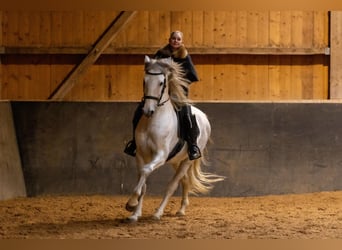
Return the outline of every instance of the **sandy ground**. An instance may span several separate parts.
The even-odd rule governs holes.
[[[160,221],[153,220],[151,216],[160,202],[161,197],[145,197],[143,215],[137,223],[127,223],[125,218],[131,214],[124,209],[128,196],[104,196],[100,195],[84,196],[59,196],[27,198],[22,198],[0,201],[0,239],[342,239],[342,191],[295,195],[287,195],[256,197],[226,198],[190,197],[190,205],[184,217],[177,217],[175,213],[179,207],[180,197],[173,197],[166,208],[165,213]]]

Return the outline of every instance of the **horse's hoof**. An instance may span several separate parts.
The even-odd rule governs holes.
[[[185,213],[181,211],[178,211],[176,214],[176,216],[182,217],[185,216]]]
[[[152,216],[152,220],[153,219],[157,221],[159,221],[161,218],[161,216],[155,214]]]
[[[127,217],[124,222],[127,223],[136,223],[138,220],[138,218],[134,216],[129,216],[131,217]]]
[[[130,212],[133,212],[135,210],[137,206],[132,206],[128,203],[126,203],[125,209]]]

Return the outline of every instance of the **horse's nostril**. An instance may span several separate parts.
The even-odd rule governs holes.
[[[145,112],[144,113],[146,117],[151,117],[153,115],[154,111],[155,110],[149,110]]]

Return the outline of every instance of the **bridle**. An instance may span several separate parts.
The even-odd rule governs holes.
[[[162,88],[160,97],[151,96],[147,95],[144,94],[143,99],[144,102],[146,99],[150,99],[158,101],[157,102],[157,106],[161,106],[165,104],[168,100],[169,102],[169,98],[166,100],[162,102],[161,101],[164,94],[164,93],[166,86],[166,75],[162,72],[155,73],[153,72],[145,71],[146,74],[151,75],[164,75],[164,79],[163,86]],[[145,82],[144,83],[145,85]]]

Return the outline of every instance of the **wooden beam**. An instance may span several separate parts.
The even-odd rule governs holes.
[[[330,16],[330,42],[331,46],[330,67],[330,99],[341,99],[342,97],[342,39],[342,11],[331,11]]]
[[[0,9],[0,45],[4,44],[3,43],[3,27],[2,29],[3,25],[3,13]],[[3,96],[2,94],[3,84],[2,68],[1,53],[0,55],[0,100],[1,100]],[[0,46],[0,50],[1,52],[1,48]]]
[[[263,55],[311,55],[320,54],[329,55],[329,48],[292,48],[268,47],[247,47],[243,48],[237,47],[187,47],[188,51],[192,54],[240,54]],[[161,47],[130,47],[120,48],[110,47],[103,53],[108,54],[153,54]]]
[[[246,48],[238,47],[187,47],[187,48],[191,54],[240,54],[263,55],[311,55],[320,54],[329,55],[330,49],[326,47],[312,48],[292,48],[270,47],[244,47]],[[32,47],[9,47],[0,47],[0,54],[87,54],[92,47],[38,47],[40,46]],[[135,47],[109,47],[104,50],[102,54],[154,54],[160,47],[155,46],[151,47],[133,46]]]
[[[110,25],[107,29],[99,38],[95,43],[93,47],[87,55],[80,64],[76,66],[51,94],[48,99],[58,100],[62,100],[73,87],[79,76],[85,72],[99,57],[103,52],[109,45],[117,35],[126,25],[132,18],[135,15],[136,11],[121,11],[120,13]]]

